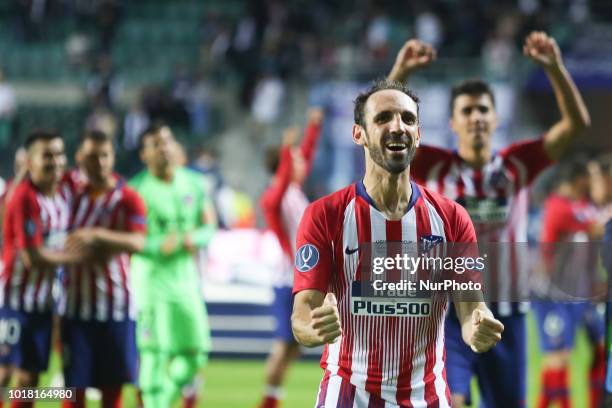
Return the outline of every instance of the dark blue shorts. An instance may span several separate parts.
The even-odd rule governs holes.
[[[447,380],[452,394],[459,394],[464,396],[467,403],[471,405],[470,383],[474,374],[477,378],[482,402],[480,407],[493,408],[517,408],[526,407],[526,331],[524,315],[516,315],[508,317],[495,316],[504,324],[505,329],[500,342],[492,349],[486,353],[478,354],[474,353],[464,342],[461,335],[461,328],[454,307],[451,307],[445,323]]]
[[[64,319],[62,323],[62,355],[64,362],[64,372],[66,387],[92,387],[99,388],[107,386],[114,386],[129,383],[134,383],[137,375],[137,353],[135,337],[135,322],[130,320],[101,322]]]
[[[47,371],[50,353],[53,319],[51,313],[27,313],[10,309],[6,307],[0,307],[0,364],[14,366],[30,372],[40,372]]]
[[[291,316],[293,308],[293,295],[291,287],[275,287],[274,292],[273,313],[276,321],[275,338],[286,342],[295,342],[291,326]]]
[[[547,352],[572,349],[574,345],[576,332],[579,327],[584,326],[590,339],[593,344],[604,340],[605,327],[604,316],[603,310],[604,306],[599,307],[595,304],[589,302],[573,303],[533,302],[532,305],[536,317],[541,349]]]

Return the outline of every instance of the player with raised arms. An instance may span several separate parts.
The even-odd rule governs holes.
[[[133,283],[138,306],[137,327],[137,343],[140,355],[139,384],[144,405],[148,408],[166,408],[171,406],[185,385],[191,383],[199,368],[206,362],[210,346],[210,332],[207,315],[200,291],[201,286],[194,256],[195,252],[209,242],[215,230],[213,207],[204,191],[205,185],[200,174],[177,165],[177,143],[170,128],[163,124],[154,124],[143,132],[140,141],[140,155],[147,168],[133,178],[129,184],[142,196],[147,208],[147,234],[144,251],[132,257]]]
[[[325,373],[320,385],[316,407],[350,406],[362,408],[373,407],[451,406],[450,393],[446,379],[444,356],[444,319],[447,308],[447,294],[443,292],[432,295],[426,312],[421,315],[370,315],[355,308],[353,286],[363,281],[362,268],[369,264],[365,248],[373,243],[424,242],[434,237],[445,242],[474,243],[476,238],[473,226],[465,210],[455,202],[410,181],[411,164],[420,142],[418,98],[400,82],[382,80],[357,97],[354,110],[353,141],[364,148],[366,169],[364,178],[358,182],[312,203],[305,212],[298,230],[294,277],[294,308],[291,327],[298,342],[307,347],[326,345],[320,362]],[[503,325],[495,319],[485,303],[478,301],[460,301],[462,293],[453,292],[464,341],[474,352],[486,352],[501,339]]]
[[[591,124],[589,114],[580,94],[563,63],[560,51],[554,39],[542,32],[533,32],[527,36],[523,49],[524,55],[542,67],[551,83],[561,115],[560,119],[539,138],[514,143],[499,151],[493,151],[491,139],[498,122],[493,91],[484,81],[476,80],[467,81],[452,88],[450,127],[457,136],[458,150],[452,150],[423,145],[413,162],[411,175],[418,182],[454,200],[465,207],[474,222],[479,243],[506,242],[527,242],[528,187],[541,171],[563,155],[577,135]],[[500,319],[506,328],[503,340],[491,352],[480,355],[470,354],[461,339],[461,325],[451,312],[446,324],[448,380],[453,396],[453,407],[461,408],[470,398],[470,386],[472,375],[477,375],[484,404],[488,408],[521,407],[526,406],[526,330],[524,313],[529,309],[526,302],[510,302],[521,295],[517,290],[526,282],[527,258],[505,246],[506,253],[495,257],[496,261],[489,263],[489,273],[497,284],[488,294],[500,301],[491,305],[496,318]],[[388,78],[404,83],[414,71],[430,64],[437,56],[434,48],[418,40],[408,40],[399,52]]]
[[[318,108],[312,108],[308,115],[308,121],[302,142],[296,147],[297,128],[289,128],[283,132],[283,145],[269,149],[266,158],[267,169],[275,175],[263,195],[260,202],[268,227],[274,232],[283,251],[283,264],[273,278],[274,298],[273,309],[276,320],[275,341],[266,363],[266,390],[260,408],[277,408],[282,398],[282,386],[290,363],[299,356],[299,345],[293,337],[290,319],[293,307],[292,285],[293,281],[293,255],[295,251],[295,240],[298,226],[304,211],[309,202],[302,189],[302,185],[311,169],[321,131],[323,112]]]

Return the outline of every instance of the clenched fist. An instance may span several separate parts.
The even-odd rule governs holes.
[[[397,54],[396,61],[388,78],[403,82],[410,73],[429,64],[436,59],[437,54],[435,49],[431,45],[416,39],[412,39],[407,41]]]
[[[467,343],[475,353],[483,353],[494,347],[501,339],[501,333],[503,332],[504,328],[503,324],[489,313],[489,314],[480,309],[476,309],[472,312],[471,325],[471,334],[468,336]]]
[[[310,325],[316,337],[316,341],[320,344],[329,343],[334,343],[337,338],[341,335],[341,324],[338,310],[336,296],[332,293],[328,293],[325,298],[323,304],[319,307],[311,311],[311,320]]]
[[[561,63],[561,52],[555,40],[543,32],[538,32],[534,31],[527,36],[523,48],[523,52],[525,56],[531,59],[538,64],[545,68],[551,68],[559,66]]]

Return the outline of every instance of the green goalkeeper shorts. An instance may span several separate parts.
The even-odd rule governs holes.
[[[210,330],[205,305],[201,300],[195,306],[193,302],[160,302],[143,306],[138,314],[137,323],[137,342],[139,350],[157,350],[170,353],[197,352],[209,352],[211,347]]]

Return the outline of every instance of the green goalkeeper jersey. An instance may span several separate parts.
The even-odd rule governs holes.
[[[140,306],[147,306],[161,301],[168,302],[176,302],[200,300],[196,305],[201,305],[200,282],[193,253],[185,249],[183,245],[185,234],[189,234],[193,243],[197,246],[203,246],[209,241],[214,231],[214,226],[203,224],[203,216],[207,203],[204,180],[201,174],[182,167],[176,167],[171,183],[164,181],[152,175],[148,170],[144,170],[133,178],[129,183],[142,197],[147,206],[147,238],[144,251],[132,257],[133,286]],[[169,255],[162,255],[161,246],[168,236],[173,233],[177,235],[178,243],[177,249]]]

